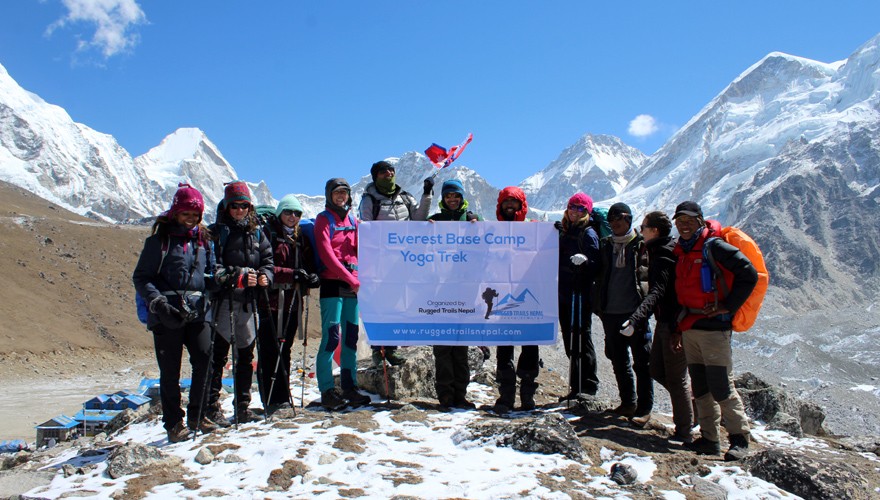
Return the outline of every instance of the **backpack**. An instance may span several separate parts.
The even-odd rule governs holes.
[[[600,240],[609,236],[611,236],[612,232],[608,218],[608,208],[600,207],[594,207],[591,211],[589,224],[597,234]]]
[[[722,228],[719,236],[710,236],[703,245],[703,261],[708,262],[712,272],[712,284],[719,282],[725,295],[729,292],[729,288],[716,262],[712,253],[709,249],[713,241],[719,238],[738,249],[748,258],[758,275],[758,280],[753,290],[745,302],[736,312],[732,320],[732,330],[739,332],[747,331],[754,324],[761,307],[769,285],[769,274],[761,251],[756,242],[752,238],[739,228],[730,226]]]
[[[372,221],[376,221],[381,207],[381,201],[377,199],[374,195],[365,192],[363,196],[371,198],[372,204]],[[406,206],[408,213],[409,219],[412,220],[412,214],[413,210],[412,205],[405,202],[404,200],[404,205]],[[401,190],[398,196],[401,196],[407,192]],[[392,210],[393,208],[393,198],[392,200]]]
[[[146,325],[148,320],[149,306],[143,297],[135,289],[135,301],[138,320],[143,324]],[[169,250],[169,243],[167,238],[163,240],[161,248],[161,258],[156,273],[158,276]]]
[[[342,227],[336,227],[332,216],[327,211],[323,211],[314,219],[302,219],[299,224],[302,232],[308,239],[313,249],[313,253],[315,264],[315,268],[318,274],[322,273],[328,267],[322,263],[316,243],[315,234],[315,222],[318,217],[323,217],[327,219],[330,233],[330,239],[332,240],[335,230],[356,230],[358,225],[355,217],[351,211],[348,212],[348,219],[349,225]]]

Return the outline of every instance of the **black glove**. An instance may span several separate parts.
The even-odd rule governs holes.
[[[294,282],[299,284],[308,285],[309,281],[309,273],[304,270],[305,269],[295,269],[293,273],[293,278]]]
[[[563,229],[563,225],[562,221],[558,221],[554,222],[554,227],[556,230],[561,232]]]
[[[215,271],[215,280],[221,288],[235,288],[241,273],[241,268],[230,266]]]
[[[434,185],[434,179],[433,177],[429,177],[424,180],[424,184],[423,193],[425,195],[432,194],[432,190]]]
[[[171,329],[180,328],[184,323],[184,319],[179,310],[175,307],[168,303],[167,297],[163,295],[160,295],[152,300],[150,304],[149,310],[155,314],[163,325]]]
[[[308,288],[316,288],[320,287],[320,279],[318,275],[319,274],[313,273],[308,275]]]

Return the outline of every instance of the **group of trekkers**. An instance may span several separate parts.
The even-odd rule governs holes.
[[[419,200],[396,184],[395,165],[381,160],[371,166],[372,181],[364,190],[357,216],[353,213],[351,187],[344,178],[331,178],[325,185],[325,210],[314,218],[314,239],[307,237],[300,223],[304,210],[294,195],[283,196],[268,221],[259,222],[248,186],[239,180],[227,184],[215,224],[207,227],[202,219],[204,200],[196,189],[181,183],[169,210],[158,216],[133,274],[134,287],[150,308],[146,326],[152,331],[159,368],[163,422],[170,442],[183,441],[194,431],[208,432],[231,424],[220,408],[221,375],[232,350],[234,384],[233,421],[246,422],[262,418],[250,410],[254,352],[258,349],[257,380],[266,416],[293,406],[290,390],[291,347],[310,289],[319,288],[322,336],[314,364],[323,407],[331,411],[370,404],[371,398],[360,391],[357,381],[358,305],[358,221],[459,221],[473,223],[484,219],[469,209],[462,182],[454,179],[442,183],[438,212],[429,216],[433,195],[433,177],[426,178]],[[749,424],[732,379],[731,319],[755,287],[757,275],[749,260],[736,247],[715,238],[721,225],[705,219],[700,206],[691,200],[678,204],[672,218],[660,211],[648,212],[637,227],[629,205],[615,202],[604,215],[611,234],[600,238],[592,197],[580,192],[570,197],[561,221],[554,224],[559,234],[559,322],[569,366],[569,391],[559,402],[595,396],[599,388],[597,358],[591,332],[593,313],[603,321],[605,356],[611,361],[620,399],[619,405],[607,410],[643,427],[651,420],[654,379],[670,393],[675,429],[672,438],[698,454],[721,454],[720,429],[722,419],[731,443],[724,459],[737,461],[749,451]],[[534,410],[540,363],[538,345],[523,345],[516,361],[513,346],[496,347],[498,395],[492,410],[504,414],[514,409],[519,378],[520,411]],[[436,390],[442,408],[475,408],[465,393],[470,380],[467,346],[434,346]],[[498,221],[527,221],[528,204],[523,190],[508,186],[499,192],[495,215]],[[723,270],[724,293],[705,289],[704,245]],[[187,410],[182,410],[179,382],[183,346],[188,349],[193,378]],[[373,345],[372,362],[379,367],[406,363],[398,347]],[[332,372],[333,355],[339,349],[340,387],[336,387]],[[694,440],[691,433],[698,422],[701,436]],[[680,237],[671,236],[674,223]],[[655,317],[653,332],[647,319]]]

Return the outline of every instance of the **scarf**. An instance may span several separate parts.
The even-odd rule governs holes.
[[[685,238],[679,237],[678,242],[686,254],[692,250],[700,236],[704,233],[702,229],[695,232],[693,236],[688,240],[683,239]]]
[[[626,234],[619,236],[613,235],[611,236],[613,243],[613,253],[615,257],[614,268],[623,268],[626,266],[625,257],[625,249],[628,243],[629,243],[637,236],[634,230],[631,226]]]
[[[381,178],[377,178],[375,182],[378,191],[383,194],[388,195],[394,194],[396,187],[395,178],[391,177],[390,179]]]

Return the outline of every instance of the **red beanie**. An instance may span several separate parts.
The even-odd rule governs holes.
[[[247,185],[244,181],[233,181],[225,184],[224,197],[224,206],[229,206],[229,204],[239,201],[244,201],[252,204],[251,198],[251,194]]]
[[[574,205],[586,207],[586,212],[591,212],[593,207],[593,201],[590,196],[580,192],[578,192],[572,196],[568,201],[568,205]]]
[[[179,183],[178,188],[173,198],[172,205],[168,212],[168,217],[173,217],[182,212],[187,211],[196,211],[201,215],[204,210],[204,201],[200,192],[196,189],[186,183]]]

